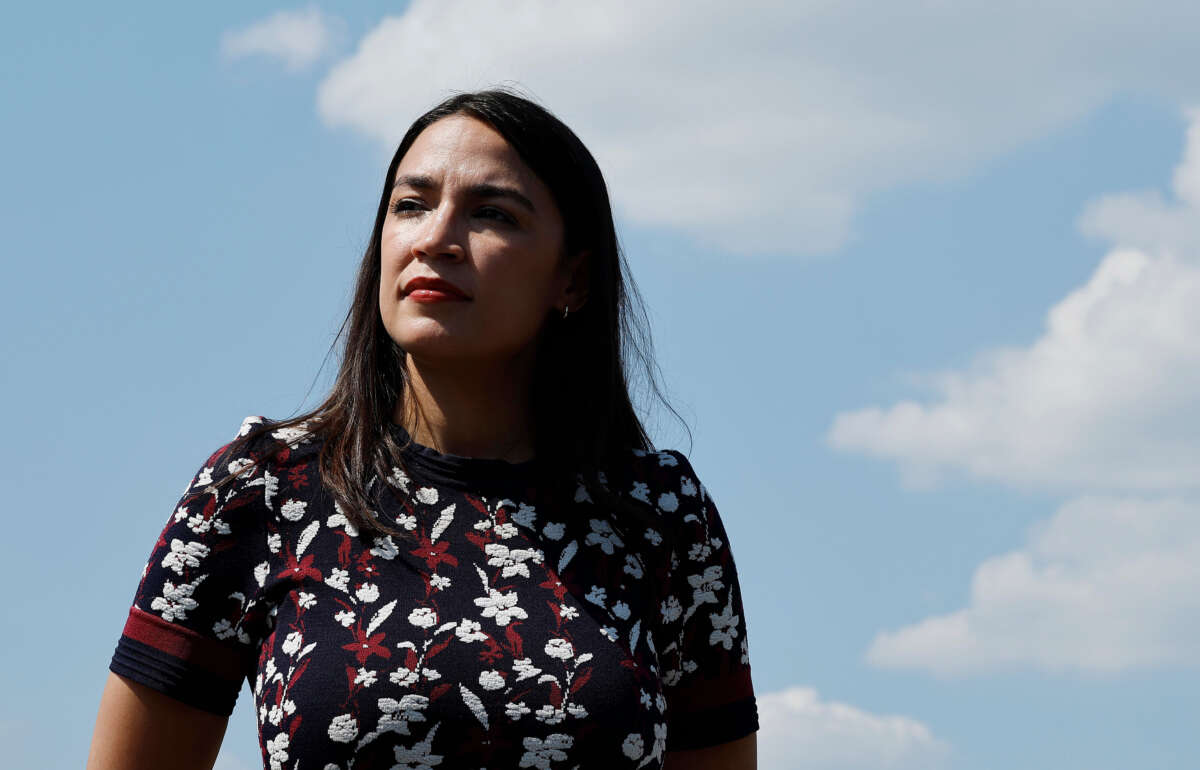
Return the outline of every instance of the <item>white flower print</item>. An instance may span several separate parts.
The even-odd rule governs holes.
[[[426,505],[433,505],[437,504],[439,497],[437,488],[431,487],[420,487],[415,494],[415,498],[420,502]]]
[[[618,601],[611,607],[613,614],[622,619],[628,619],[630,615],[630,607],[623,601]]]
[[[711,545],[704,543],[695,543],[690,547],[688,555],[690,560],[701,561],[708,559],[712,552]]]
[[[593,502],[584,484],[580,483],[577,487],[574,499],[574,502],[578,503],[589,502]]]
[[[608,639],[613,642],[617,641],[618,637],[618,634],[616,629],[612,627],[602,627],[599,632]]]
[[[689,477],[685,476],[681,478],[680,487],[680,492],[686,496],[695,496],[697,493],[697,488],[693,480]]]
[[[535,508],[525,503],[519,503],[519,510],[512,515],[512,519],[521,526],[528,528],[532,528],[536,515]]]
[[[274,726],[278,726],[281,722],[284,715],[284,711],[280,705],[272,705],[268,712],[267,721]]]
[[[324,579],[325,584],[337,590],[344,592],[348,592],[349,572],[346,570],[335,567],[330,570],[329,575]]]
[[[428,770],[441,763],[443,756],[432,754],[432,737],[435,727],[426,739],[416,743],[410,748],[399,746],[395,747],[394,752],[397,763],[393,769],[400,768],[400,770]]]
[[[365,687],[369,687],[377,681],[377,672],[360,667],[357,671],[354,683],[356,685],[361,684]]]
[[[284,653],[291,656],[298,652],[303,644],[303,639],[302,634],[298,631],[293,631],[288,634],[283,643],[281,648]]]
[[[566,750],[573,746],[573,737],[562,733],[552,733],[543,740],[532,736],[523,738],[522,745],[526,750],[519,763],[520,768],[536,768],[540,770],[549,770],[551,762],[567,760]]]
[[[203,534],[211,530],[212,522],[204,517],[203,514],[198,513],[187,520],[187,525],[191,530],[197,534]]]
[[[656,546],[661,544],[663,539],[661,534],[652,528],[647,528],[647,529],[644,535],[646,540],[648,540],[651,544]]]
[[[660,495],[658,501],[658,507],[664,512],[672,512],[678,509],[678,499],[673,492],[667,492]]]
[[[565,718],[565,710],[562,708],[557,708],[550,704],[545,704],[534,713],[536,719],[549,725],[553,725],[562,722]]]
[[[687,580],[693,588],[693,604],[697,605],[710,602],[714,603],[718,601],[715,595],[715,591],[720,590],[724,585],[721,580],[723,574],[721,565],[709,565],[702,574],[695,574],[688,576]]]
[[[387,482],[407,493],[410,479],[401,468],[393,466],[391,475],[387,478]]]
[[[357,722],[353,716],[349,714],[343,714],[334,717],[327,730],[328,735],[331,740],[341,743],[348,743],[354,740],[358,734],[358,726]]]
[[[542,529],[544,536],[551,540],[560,540],[563,536],[565,532],[565,524],[558,522],[549,522]]]
[[[655,697],[655,704],[657,709],[662,713],[666,711],[667,705],[667,701],[662,693],[657,693]]]
[[[339,504],[334,502],[335,513],[327,518],[326,523],[327,527],[333,528],[339,526],[343,527],[346,534],[355,538],[358,534],[357,528],[346,517]]]
[[[170,545],[171,550],[163,559],[161,563],[163,567],[171,569],[177,574],[182,576],[186,568],[194,568],[199,566],[200,560],[208,555],[210,549],[206,546],[199,542],[193,542],[185,543],[178,539],[173,539]]]
[[[221,619],[214,624],[213,630],[218,639],[226,639],[236,635],[229,620],[225,619]]]
[[[451,586],[451,578],[435,574],[431,576],[430,581],[433,587],[439,590],[443,590]]]
[[[409,686],[415,683],[419,677],[417,672],[403,667],[389,674],[389,681],[399,686]]]
[[[211,474],[215,467],[204,467],[197,477],[194,486],[206,486],[212,483],[213,479]]]
[[[476,621],[469,619],[463,619],[455,630],[455,634],[460,641],[467,643],[478,641],[483,641],[488,638],[487,634],[481,631],[481,624]]]
[[[531,710],[527,707],[523,701],[507,703],[505,711],[507,717],[513,720],[519,720],[523,715],[531,713]]]
[[[666,723],[659,723],[654,725],[654,731],[655,735],[651,755],[651,757],[656,758],[662,757],[666,746],[668,726]]]
[[[310,438],[310,434],[307,429],[307,422],[298,424],[298,425],[281,428],[272,432],[272,436],[285,442],[291,447],[294,448],[302,443],[307,443]]]
[[[570,620],[576,618],[578,615],[578,610],[565,604],[561,604],[559,609],[560,615],[564,620]]]
[[[271,770],[279,770],[284,762],[288,761],[288,751],[290,739],[288,733],[284,732],[278,735],[274,738],[267,741],[266,748],[271,767]]]
[[[670,453],[665,451],[661,451],[656,453],[659,460],[660,467],[673,467],[678,465],[678,461],[676,457]]]
[[[485,597],[478,597],[473,600],[476,605],[482,608],[482,617],[493,617],[498,625],[503,626],[507,625],[514,617],[524,619],[528,617],[528,613],[522,608],[516,605],[518,597],[515,591],[505,593],[489,588],[489,595]]]
[[[544,649],[545,655],[565,661],[574,655],[574,650],[571,644],[568,640],[560,638],[552,638],[547,641]]]
[[[622,745],[622,750],[626,757],[632,760],[636,760],[640,758],[644,752],[644,744],[642,735],[638,733],[630,733],[625,739]]]
[[[649,487],[645,482],[636,481],[633,485],[630,495],[636,499],[646,503],[650,503],[649,495],[650,491]]]
[[[428,704],[428,698],[422,695],[412,694],[406,694],[398,701],[391,698],[381,698],[376,702],[383,714],[378,724],[378,730],[383,731],[391,731],[406,735],[410,735],[409,722],[423,722],[427,720],[423,712]]]
[[[304,517],[307,506],[307,502],[290,499],[281,505],[280,512],[283,517],[289,521],[297,521]]]
[[[421,607],[413,610],[408,617],[408,621],[415,626],[422,628],[429,628],[437,624],[437,616],[433,609],[426,607]]]
[[[516,536],[519,530],[517,529],[515,525],[509,522],[504,523],[496,526],[494,531],[499,538],[504,539],[509,539]]]
[[[486,690],[495,690],[503,688],[505,684],[502,673],[496,670],[485,670],[479,674],[478,681],[481,687]]]
[[[643,706],[647,709],[651,708],[652,704],[652,696],[644,689],[640,691],[640,701]]]
[[[308,609],[312,607],[316,604],[316,598],[314,594],[302,591],[298,593],[297,600],[301,609]]]
[[[527,564],[522,563],[527,559],[532,561],[536,564],[540,564],[543,559],[543,553],[537,549],[509,549],[506,545],[495,543],[487,543],[485,547],[485,553],[490,557],[487,563],[491,566],[502,567],[501,577],[506,578],[518,575],[528,578],[530,574]]]
[[[720,643],[726,651],[732,649],[733,641],[738,634],[737,625],[741,617],[732,613],[732,603],[727,603],[721,613],[713,613],[709,615],[713,628],[709,638],[709,644],[714,646]]]
[[[474,524],[474,529],[484,531],[492,527],[492,523],[490,519],[481,519]]]
[[[237,476],[245,469],[249,467],[254,463],[250,458],[237,458],[227,464],[227,470],[230,475]]]
[[[376,601],[379,597],[379,589],[377,585],[372,583],[365,583],[356,588],[355,595],[360,602],[369,603]]]
[[[203,581],[206,576],[202,575],[189,583],[184,583],[177,586],[170,581],[164,581],[162,596],[154,598],[151,604],[151,609],[160,612],[166,621],[185,620],[187,611],[195,609],[199,604],[191,598],[196,587]]]
[[[296,705],[294,701],[290,699],[284,699],[282,703],[283,710],[286,714],[290,715],[294,713],[296,709]]]
[[[518,659],[514,659],[512,663],[514,672],[518,674],[516,681],[519,681],[536,676],[542,672],[540,668],[533,666],[530,658],[522,658]]]
[[[415,530],[417,522],[415,516],[410,514],[405,513],[397,516],[395,520],[397,524],[407,530]]]
[[[606,589],[599,586],[593,585],[590,591],[585,595],[585,599],[601,607],[605,607],[606,597]]]
[[[660,610],[664,623],[671,623],[678,619],[682,613],[682,607],[677,597],[670,595],[661,603]]]
[[[277,553],[280,551],[282,544],[282,539],[280,533],[270,533],[267,538],[267,542],[268,548],[271,553]]]
[[[341,610],[334,615],[334,619],[341,623],[344,627],[348,627],[353,624],[356,618],[356,614],[352,611],[345,610]]]
[[[255,566],[253,573],[255,580],[260,587],[264,586],[267,577],[269,573],[270,567],[270,563],[265,561]]]
[[[606,520],[590,519],[592,532],[588,534],[585,540],[586,544],[598,545],[604,553],[610,555],[614,553],[614,546],[621,547],[625,544],[614,531],[610,523]]]
[[[397,546],[393,540],[391,534],[383,537],[376,537],[374,541],[374,546],[370,551],[371,554],[387,560],[391,560],[395,558],[399,551]]]
[[[626,563],[624,566],[623,571],[629,574],[636,579],[641,579],[643,576],[643,571],[641,565],[636,557],[632,554],[626,554]]]

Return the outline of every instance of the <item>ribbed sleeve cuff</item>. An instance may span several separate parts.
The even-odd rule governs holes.
[[[211,673],[165,654],[149,646],[123,636],[119,641],[109,666],[112,672],[144,685],[193,707],[224,716],[232,713],[240,688],[240,682],[234,683],[214,677]]]
[[[756,699],[752,695],[745,698],[726,704],[673,717],[669,715],[668,724],[667,750],[681,750],[702,748],[727,742],[741,738],[758,730],[759,726]]]

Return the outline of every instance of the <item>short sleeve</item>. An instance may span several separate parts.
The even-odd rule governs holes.
[[[757,708],[751,677],[745,617],[736,565],[719,511],[684,455],[673,450],[658,453],[661,483],[671,486],[656,501],[661,512],[672,516],[676,541],[667,585],[669,592],[659,605],[664,637],[660,657],[668,720],[668,750],[703,748],[741,738],[758,730]]]
[[[262,466],[251,467],[254,456],[247,452],[230,453],[232,441],[214,452],[192,478],[152,549],[109,668],[113,672],[175,698],[191,706],[222,715],[231,714],[243,680],[255,670],[267,612],[260,590],[270,569],[266,539],[264,495],[270,494],[272,477]],[[243,436],[260,417],[247,417],[239,434]],[[212,486],[232,476],[232,480],[213,490]]]

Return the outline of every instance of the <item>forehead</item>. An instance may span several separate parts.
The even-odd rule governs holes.
[[[437,121],[424,129],[407,151],[397,167],[396,176],[409,175],[426,176],[443,183],[458,181],[505,183],[527,187],[541,187],[540,182],[504,137],[486,123],[467,115],[453,115]]]

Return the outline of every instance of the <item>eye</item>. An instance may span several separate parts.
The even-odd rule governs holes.
[[[501,209],[491,206],[484,206],[477,210],[477,215],[488,219],[492,219],[512,225],[517,224],[516,219]]]
[[[390,205],[390,209],[393,214],[400,215],[409,212],[421,210],[424,206],[420,201],[410,198],[401,198],[396,200]]]

